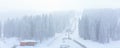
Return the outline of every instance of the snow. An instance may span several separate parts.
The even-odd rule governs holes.
[[[59,33],[59,34],[52,38],[48,40],[43,41],[42,43],[38,43],[37,45],[33,46],[19,46],[19,42],[16,38],[12,38],[6,39],[0,41],[0,48],[11,48],[15,45],[17,45],[17,48],[40,48],[38,47],[43,48],[60,48],[62,46],[67,45],[71,47],[69,48],[75,48],[73,47],[78,48],[79,48],[81,47],[72,41],[67,39],[66,40],[62,40],[67,37],[66,36],[65,33]],[[26,41],[32,41],[30,40],[23,40]],[[5,43],[4,44],[4,42],[5,42]]]
[[[0,48],[11,48],[15,45],[18,45],[19,43],[20,42],[16,39],[18,38],[7,38],[9,39],[6,38],[4,39],[0,39]]]
[[[77,28],[72,30],[74,31],[70,36],[71,38],[78,41],[79,42],[84,45],[88,48],[120,48],[120,44],[119,46],[120,42],[120,41],[110,41],[110,43],[103,44],[93,41],[89,40],[85,40],[79,37],[78,26],[77,25],[78,24],[77,21],[72,23],[75,23],[73,25],[77,24],[75,25],[77,26],[73,26],[72,28]]]
[[[112,41],[109,43],[103,44],[93,41],[89,40],[85,40],[79,37],[78,32],[76,30],[71,36],[72,38],[78,41],[83,44],[88,48],[120,48],[120,44],[119,46],[120,42],[120,41]]]
[[[71,20],[71,24],[70,28],[71,26],[71,31],[74,31],[69,34],[71,39],[68,39],[68,32],[65,31],[65,30],[61,33],[56,33],[54,37],[50,38],[47,40],[45,40],[41,43],[38,42],[35,46],[19,46],[20,41],[16,38],[8,38],[0,39],[0,48],[14,48],[12,47],[17,46],[17,48],[57,48],[66,47],[67,46],[69,48],[84,48],[82,46],[74,42],[73,40],[75,40],[84,45],[85,47],[90,48],[120,48],[120,44],[119,46],[120,42],[120,41],[111,41],[110,43],[104,44],[99,43],[94,41],[87,40],[83,40],[83,39],[79,37],[78,29],[77,28],[77,24],[78,24],[76,20],[76,22],[72,21]],[[23,42],[37,42],[34,40],[23,40]],[[75,20],[74,18],[73,20]],[[73,23],[75,24],[72,24]]]
[[[60,48],[60,46],[69,45],[70,47],[68,48],[83,48],[71,40],[67,39],[65,40],[63,39],[67,37],[65,34],[67,33],[58,33],[56,36],[48,40],[45,40],[44,42],[40,43],[36,44],[38,45],[32,46],[17,46],[17,48],[40,48],[38,47],[43,48]],[[87,48],[120,48],[120,44],[119,46],[120,42],[120,41],[111,41],[111,42],[107,44],[103,44],[96,42],[88,40],[84,40],[81,38],[79,38],[77,34],[79,33],[77,31],[72,34],[71,35],[72,39],[74,39],[85,45]],[[17,38],[10,38],[6,39],[0,39],[0,48],[11,48],[15,45],[19,45],[19,42]],[[72,37],[72,35],[73,35],[73,36]]]
[[[65,33],[60,33],[58,34],[54,37],[48,40],[43,41],[42,43],[38,43],[37,45],[33,46],[19,46],[16,48],[40,48],[38,47],[43,48],[60,48],[62,46],[67,45],[71,47],[69,48],[75,48],[73,47],[78,48],[83,48],[81,47],[72,41],[70,40],[64,40],[62,39],[66,37]]]
[[[38,42],[34,40],[22,40],[24,41],[20,41],[23,42]]]

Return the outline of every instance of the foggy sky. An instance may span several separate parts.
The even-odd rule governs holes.
[[[82,10],[88,8],[86,9],[93,8],[119,8],[120,6],[120,2],[119,4],[120,1],[118,0],[0,0],[0,20],[10,17],[15,18],[13,17],[18,17],[28,15],[35,14],[41,12],[48,12],[59,11],[63,11],[66,10],[64,11],[69,10]]]

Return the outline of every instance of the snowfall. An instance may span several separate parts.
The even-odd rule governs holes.
[[[85,48],[83,47],[77,43],[72,40],[75,40],[82,44],[87,48],[120,48],[120,44],[119,46],[120,42],[120,41],[111,41],[110,43],[106,44],[100,44],[100,43],[88,40],[84,40],[82,39],[78,36],[78,32],[77,31],[75,32],[70,34],[71,40],[69,39],[65,39],[69,36],[65,36],[68,34],[66,33],[58,33],[55,35],[56,36],[48,40],[45,40],[41,43],[40,44],[38,40],[38,43],[34,46],[19,46],[19,44],[20,40],[19,42],[17,38],[8,38],[0,39],[0,48],[13,48],[15,47],[12,47],[16,45],[17,47],[18,48],[63,48],[61,47],[65,45],[69,45],[69,47],[67,48]]]
[[[0,48],[120,48],[120,44],[119,46],[120,42],[120,41],[110,41],[110,43],[102,44],[94,41],[88,40],[84,40],[81,38],[79,36],[78,30],[74,24],[73,26],[73,30],[72,28],[73,32],[71,33],[69,33],[70,40],[69,38],[68,40],[68,32],[63,31],[62,33],[56,33],[55,36],[47,40],[44,40],[44,41],[40,43],[38,40],[37,43],[35,46],[20,46],[20,42],[18,38],[12,37],[14,38],[1,38],[0,41]]]

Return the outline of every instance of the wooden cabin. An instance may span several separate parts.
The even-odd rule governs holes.
[[[25,40],[20,42],[20,46],[35,46],[37,42],[33,40]]]

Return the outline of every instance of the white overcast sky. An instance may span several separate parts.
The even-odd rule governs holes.
[[[0,0],[0,19],[3,19],[9,17],[13,17],[20,16],[18,17],[23,16],[29,14],[33,14],[41,12],[46,12],[59,11],[74,10],[81,10],[87,8],[120,8],[120,1],[118,0]]]

